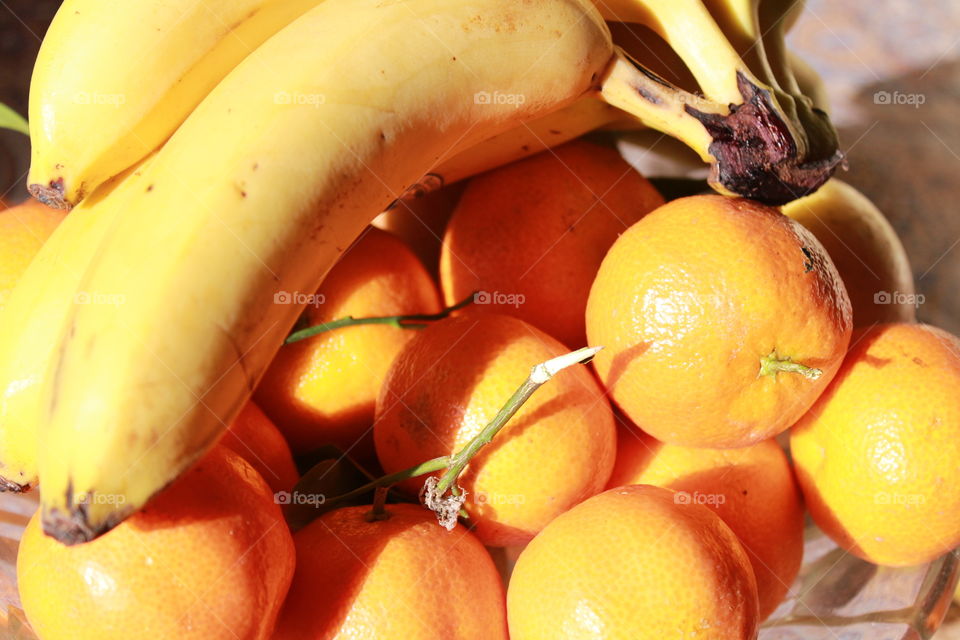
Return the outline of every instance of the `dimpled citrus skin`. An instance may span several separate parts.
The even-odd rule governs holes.
[[[808,508],[816,523],[842,547],[876,564],[897,566],[923,564],[960,544],[960,370],[960,340],[942,330],[925,325],[889,324],[859,331],[838,375],[818,401],[791,431],[791,453]]]
[[[873,203],[853,187],[834,177],[812,194],[789,203],[782,208],[784,213],[814,233],[829,253],[846,287],[852,303],[854,326],[858,327],[885,322],[912,322],[916,320],[916,306],[911,300],[915,290],[912,274],[905,250],[891,225]]]
[[[20,276],[44,243],[65,216],[66,212],[50,208],[34,200],[30,199],[18,205],[8,208],[0,210],[0,310],[2,310],[7,299]]]
[[[157,640],[256,640],[268,638],[294,572],[295,553],[293,540],[268,485],[246,461],[225,447],[217,446],[190,470],[129,519],[93,542],[68,547],[43,534],[37,514],[31,519],[22,538],[17,565],[17,576],[23,608],[31,625],[42,640],[129,640],[136,637]]]
[[[757,581],[761,621],[771,614],[782,601],[800,569],[803,549],[803,509],[798,488],[786,455],[775,441],[769,440],[741,449],[700,449],[660,443],[647,434],[621,424],[618,430],[617,461],[608,486],[614,487],[631,484],[648,484],[672,489],[713,510],[735,533],[749,556]]]
[[[592,280],[608,248],[628,227],[664,201],[651,184],[621,158],[616,150],[577,140],[473,178],[461,198],[447,228],[440,262],[441,286],[448,305],[477,290],[524,295],[522,304],[484,304],[477,309],[519,317],[575,349],[585,345],[584,309]]]
[[[589,499],[552,521],[522,552],[514,568],[506,597],[511,640],[571,640],[575,639],[634,640],[663,640],[670,638],[722,639],[726,640],[756,638],[758,623],[758,605],[755,579],[747,555],[731,530],[708,508],[694,504],[678,504],[670,490],[644,485],[634,485],[610,490]]]
[[[841,363],[851,332],[851,305],[834,266],[814,235],[776,210],[748,200],[704,195],[675,200],[650,213],[619,238],[605,257],[591,290],[586,316],[589,344],[605,346],[593,362],[614,401],[637,426],[662,441],[688,446],[717,448],[742,447],[774,436],[797,420],[825,388]],[[771,355],[823,371],[816,381],[794,371],[760,376],[761,359]]]
[[[277,428],[256,404],[248,401],[218,443],[229,448],[249,462],[268,483],[273,491],[290,491],[299,479],[299,475],[286,440]]]
[[[283,432],[295,454],[305,453],[327,444],[333,444],[361,458],[373,457],[369,432],[381,383],[394,357],[416,332],[385,325],[367,325],[336,329],[281,348],[255,393],[256,402]],[[338,260],[317,291],[319,304],[311,304],[306,311],[306,322],[311,326],[349,316],[358,318],[412,314],[435,313],[440,310],[438,289],[422,264],[404,243],[386,232],[371,228]]]
[[[378,404],[374,435],[378,458],[388,474],[436,457],[455,454],[488,424],[537,364],[568,352],[562,344],[519,319],[493,314],[468,314],[436,323],[419,334],[398,357],[385,382]],[[479,540],[492,547],[526,543],[555,516],[603,489],[613,466],[616,442],[612,412],[598,384],[587,368],[578,365],[565,369],[537,390],[485,448],[471,462],[458,482],[468,493],[465,506]],[[405,482],[402,486],[415,495],[425,480],[421,477]]]
[[[461,525],[449,532],[438,524],[433,514],[420,506],[405,503],[386,506],[390,517],[381,521],[368,521],[369,506],[341,508],[324,515],[294,535],[297,548],[297,571],[275,633],[274,640],[377,640],[381,639],[426,640],[507,640],[503,586],[492,559],[477,539]]]

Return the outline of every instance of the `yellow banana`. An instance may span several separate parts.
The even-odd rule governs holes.
[[[116,296],[119,306],[73,305],[64,325],[45,387],[47,419],[41,422],[40,477],[44,530],[68,544],[88,540],[111,528],[174,478],[209,448],[245,401],[303,307],[278,292],[313,292],[335,259],[390,200],[416,182],[449,148],[472,144],[568,105],[596,86],[613,54],[608,30],[594,8],[583,0],[405,0],[327,0],[266,42],[224,79],[173,135],[139,177],[139,188],[112,203],[132,213],[117,217],[78,288],[92,296]]]
[[[51,206],[70,208],[107,179],[131,167],[168,138],[192,110],[226,74],[261,43],[322,0],[64,0],[43,41],[33,73],[29,108],[32,160],[28,183],[31,194]]]
[[[0,490],[21,492],[29,489],[37,480],[37,432],[41,417],[41,389],[65,317],[73,303],[104,303],[108,301],[86,300],[76,287],[111,222],[116,208],[108,205],[135,181],[142,164],[110,180],[68,215],[44,244],[22,276],[0,315]]]
[[[625,121],[632,124],[633,118],[628,114],[612,106],[593,94],[587,94],[569,105],[529,122],[525,122],[510,130],[491,137],[476,144],[459,144],[440,159],[439,165],[408,193],[414,195],[466,178],[562,144],[589,132]]]

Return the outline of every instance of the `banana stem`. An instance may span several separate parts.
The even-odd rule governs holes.
[[[467,306],[473,302],[476,292],[473,292],[467,297],[453,305],[445,308],[436,314],[419,314],[358,318],[349,316],[296,331],[287,337],[284,344],[291,344],[314,336],[322,333],[349,326],[370,325],[388,325],[400,329],[422,329],[428,327],[426,323],[444,319],[456,311]]]
[[[811,380],[817,380],[822,374],[822,370],[794,362],[789,358],[779,358],[775,351],[767,356],[760,359],[760,367],[759,376],[776,376],[778,372],[798,373]]]

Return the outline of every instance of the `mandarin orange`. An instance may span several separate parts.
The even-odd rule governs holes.
[[[634,485],[612,489],[591,498],[556,518],[521,552],[508,586],[507,607],[511,640],[552,640],[557,639],[662,640],[666,638],[753,639],[758,633],[758,603],[756,582],[746,553],[730,528],[712,511],[701,505],[678,501],[674,491],[646,485]]]
[[[612,399],[638,427],[664,442],[688,446],[722,448],[746,446],[774,436],[794,423],[816,399],[839,368],[851,335],[850,302],[831,259],[811,233],[776,210],[748,200],[706,194],[672,201],[643,218],[618,239],[603,261],[592,288],[587,308],[587,330],[590,344],[605,346],[593,362]]]
[[[492,559],[477,538],[459,524],[449,532],[437,523],[433,513],[413,504],[387,505],[387,519],[370,520],[370,506],[348,507],[329,512],[295,534],[298,567],[277,626],[276,640],[392,639],[415,640],[507,640],[503,586]]]
[[[217,447],[140,511],[93,542],[68,547],[42,533],[38,514],[31,520],[23,536],[17,562],[17,576],[23,608],[33,629],[42,640],[123,640],[146,637],[156,640],[261,640],[269,637],[294,571],[295,553],[293,540],[267,483],[245,460],[225,447]]]
[[[574,141],[471,179],[447,227],[441,255],[441,284],[446,304],[451,304],[474,291],[482,291],[477,310],[513,315],[524,320],[573,348],[585,346],[584,309],[592,280],[606,252],[618,235],[664,201],[651,184],[630,166],[614,150],[583,141]]]
[[[779,605],[799,572],[803,550],[803,508],[798,487],[786,455],[775,441],[767,440],[742,449],[700,449],[662,443],[630,426],[620,424],[618,431],[617,460],[608,486],[613,487],[631,484],[648,484],[676,490],[683,499],[710,507],[735,533],[749,556],[757,581],[761,619],[765,619]]]
[[[838,375],[810,411],[791,429],[791,450],[798,477],[808,507],[816,523],[841,546],[871,562],[890,566],[915,565],[927,562],[960,545],[960,402],[960,339],[939,329],[925,325],[895,323],[877,326],[859,331]]]
[[[333,444],[363,459],[372,458],[373,450],[370,432],[378,393],[383,379],[394,357],[414,335],[414,331],[383,325],[366,325],[340,328],[281,348],[255,393],[257,403],[285,435],[295,455],[311,451],[323,445]],[[306,324],[315,325],[349,316],[357,318],[411,314],[434,313],[440,310],[439,296],[435,285],[422,264],[404,243],[386,232],[371,228],[339,260],[325,279],[305,313]]]
[[[275,492],[290,491],[299,479],[299,474],[286,441],[280,431],[258,406],[251,401],[246,403],[241,411],[218,443],[229,448],[249,462],[261,475]]]
[[[441,321],[424,330],[400,353],[386,379],[378,403],[374,435],[378,459],[389,474],[435,457],[455,454],[487,425],[530,373],[532,366],[568,352],[561,343],[523,321],[509,316],[470,313]],[[468,494],[464,506],[480,540],[491,547],[526,543],[555,516],[604,488],[615,458],[615,431],[611,409],[595,379],[586,367],[578,366],[561,371],[530,398],[496,437],[470,462],[459,482]],[[417,477],[401,485],[415,495],[424,482]]]

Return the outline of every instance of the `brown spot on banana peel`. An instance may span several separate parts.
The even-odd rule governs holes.
[[[49,207],[57,209],[67,210],[71,209],[73,205],[65,199],[65,190],[63,178],[58,178],[51,181],[46,185],[35,183],[29,184],[27,188],[30,195]],[[78,197],[82,199],[83,194],[79,192]]]
[[[737,80],[743,100],[742,105],[729,105],[729,115],[704,112],[685,104],[685,111],[702,123],[712,138],[708,151],[716,160],[711,169],[710,182],[724,191],[771,205],[782,205],[814,191],[829,179],[843,159],[843,155],[837,148],[835,134],[832,141],[811,145],[814,150],[810,158],[798,158],[798,149],[789,127],[775,106],[768,91],[755,85],[738,71]],[[833,130],[825,121],[827,131]]]

